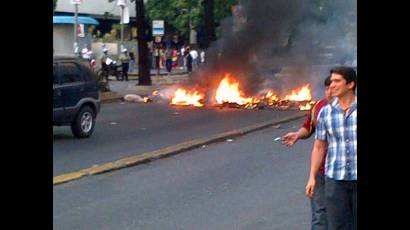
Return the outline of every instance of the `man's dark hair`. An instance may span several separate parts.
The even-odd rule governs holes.
[[[355,90],[357,83],[357,77],[356,72],[353,68],[344,66],[339,66],[341,67],[336,67],[330,70],[330,74],[334,73],[337,74],[341,75],[346,81],[346,84],[350,84],[348,83],[353,82],[355,83],[353,88],[353,92]]]
[[[325,87],[329,87],[331,83],[331,75],[329,75],[329,77],[328,75],[324,81],[324,83]]]

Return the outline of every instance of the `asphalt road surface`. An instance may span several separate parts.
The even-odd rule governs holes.
[[[102,105],[101,112],[98,116],[94,134],[89,139],[75,139],[71,133],[70,127],[53,127],[53,176],[71,172],[113,161],[126,157],[155,150],[195,139],[225,132],[292,114],[301,113],[297,111],[250,110],[227,108],[221,109],[213,107],[206,108],[178,107],[165,104],[155,103],[141,104],[116,102]]]
[[[53,187],[53,225],[55,229],[91,229],[204,229],[297,230],[310,228],[310,204],[304,193],[308,172],[310,155],[313,139],[297,142],[293,148],[289,148],[274,139],[288,131],[298,129],[304,119],[283,124],[278,128],[270,128],[256,132],[228,141],[213,144],[149,163],[90,177]]]

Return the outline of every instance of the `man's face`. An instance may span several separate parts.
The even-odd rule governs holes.
[[[332,73],[331,76],[331,83],[329,88],[331,92],[332,96],[337,97],[343,96],[344,95],[349,91],[353,89],[355,83],[354,82],[350,82],[348,85],[342,75],[336,73]]]

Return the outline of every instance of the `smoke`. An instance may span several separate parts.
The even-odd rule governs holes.
[[[279,91],[293,88],[306,83],[311,83],[313,88],[319,90],[313,94],[323,95],[323,82],[332,66],[339,64],[356,65],[357,56],[356,51],[357,5],[356,0],[265,0],[251,1],[240,1],[242,17],[229,17],[221,22],[221,38],[214,42],[206,52],[207,62],[205,66],[193,74],[193,81],[203,87],[212,88],[223,78],[225,73],[230,73],[241,82],[242,90],[246,93],[252,95],[264,88],[270,87]]]

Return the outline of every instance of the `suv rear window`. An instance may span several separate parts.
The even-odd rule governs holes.
[[[79,68],[76,64],[72,63],[61,63],[62,77],[62,84],[77,82],[81,82],[84,81],[84,80],[81,73]]]

